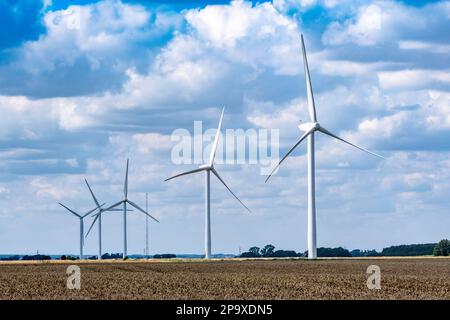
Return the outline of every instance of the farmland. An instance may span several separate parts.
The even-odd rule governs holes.
[[[391,258],[389,259],[326,259],[313,261],[303,260],[271,260],[249,261],[232,260],[210,261],[176,261],[166,262],[144,261],[72,262],[81,267],[81,290],[68,290],[66,286],[68,262],[42,262],[0,263],[0,299],[450,299],[450,258]],[[366,285],[367,277],[366,270],[368,266],[376,264],[381,268],[381,290],[369,290]]]

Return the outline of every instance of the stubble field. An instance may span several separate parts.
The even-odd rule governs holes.
[[[67,277],[66,270],[70,263],[8,263],[0,264],[0,299],[450,299],[450,259],[416,258],[406,259],[371,259],[323,260],[311,261],[303,260],[239,261],[235,260],[200,262],[146,262],[138,261],[116,262],[78,262],[81,269],[81,290],[69,290],[66,286]],[[381,269],[381,290],[369,290],[366,285],[367,277],[366,270],[369,265],[378,265]]]

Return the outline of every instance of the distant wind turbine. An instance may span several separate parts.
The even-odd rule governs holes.
[[[207,259],[211,258],[211,234],[210,211],[210,173],[212,172],[219,180],[228,190],[240,203],[246,209],[250,212],[250,210],[235,194],[227,185],[224,181],[220,176],[214,167],[214,161],[217,147],[220,135],[220,133],[224,112],[224,108],[223,108],[215,138],[211,151],[208,164],[202,165],[197,169],[178,174],[166,179],[165,182],[178,177],[195,173],[205,171],[205,258]]]
[[[59,202],[58,201],[59,204],[71,213],[80,219],[80,255],[79,253],[80,261],[83,257],[84,235],[84,218],[96,210],[101,208],[104,204],[100,205],[101,204],[97,204],[97,207],[89,211],[83,215],[78,214],[78,213]]]
[[[323,127],[317,122],[315,105],[314,100],[305,48],[303,35],[301,35],[302,48],[307,97],[308,109],[311,122],[307,123],[303,123],[298,126],[304,133],[296,143],[279,162],[266,179],[266,183],[280,165],[305,138],[307,138],[308,176],[308,259],[314,259],[317,257],[316,237],[316,219],[315,196],[315,160],[314,137],[314,133],[317,131],[332,137],[377,157],[384,159],[384,157],[358,146],[343,139],[332,133]]]
[[[94,220],[93,221],[85,236],[86,237],[88,236],[94,225],[97,220],[98,222],[98,228],[99,245],[98,249],[99,251],[98,256],[98,260],[102,260],[102,213],[106,211],[107,211],[107,210],[101,207],[100,207],[98,199],[97,199],[92,190],[87,180],[85,178],[85,182],[89,190],[95,204],[99,207],[99,211],[95,216]],[[122,211],[122,209],[110,209],[109,211]],[[127,209],[127,211],[133,211],[128,209]]]
[[[126,170],[125,180],[124,185],[124,198],[120,201],[112,205],[104,210],[104,211],[108,211],[123,204],[123,215],[124,231],[123,235],[124,237],[124,241],[123,258],[127,258],[127,204],[128,204],[152,219],[157,222],[159,222],[158,220],[149,214],[144,210],[136,204],[128,199],[128,175],[129,159],[127,159]]]

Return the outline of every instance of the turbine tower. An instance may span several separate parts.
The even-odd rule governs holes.
[[[80,222],[80,250],[79,259],[81,260],[83,257],[84,236],[84,218],[96,210],[101,208],[104,204],[100,205],[98,203],[97,207],[89,211],[83,215],[78,214],[78,213],[59,202],[58,203],[67,210],[74,215],[79,218]]]
[[[98,256],[98,260],[102,260],[102,213],[108,210],[101,207],[100,208],[99,202],[93,192],[87,180],[85,178],[85,182],[89,190],[94,202],[99,208],[99,212],[96,214],[94,219],[85,237],[87,238],[87,237],[92,229],[96,221],[98,221],[98,228],[99,245],[98,249],[99,251]],[[123,211],[120,209],[110,209],[109,211]],[[127,211],[131,211],[133,210],[129,210]]]
[[[128,204],[152,219],[157,222],[159,222],[158,220],[149,214],[135,203],[128,199],[128,175],[129,159],[127,159],[126,170],[125,180],[124,185],[124,198],[120,201],[112,205],[104,210],[104,211],[108,211],[123,204],[123,221],[124,231],[123,233],[124,239],[123,258],[125,259],[127,256],[127,204]]]
[[[146,241],[145,254],[147,259],[148,259],[149,249],[149,237],[148,220],[148,216],[146,216]],[[148,192],[146,192],[146,210],[148,213]]]
[[[378,157],[384,159],[384,157],[358,146],[343,139],[332,133],[320,125],[317,121],[316,112],[310,76],[303,36],[302,34],[301,39],[305,77],[308,111],[311,122],[302,124],[298,126],[300,130],[304,132],[300,138],[295,144],[279,162],[272,171],[270,175],[266,179],[266,183],[280,165],[292,152],[301,142],[307,138],[308,188],[308,259],[314,259],[317,257],[316,234],[316,218],[315,195],[315,138],[315,132],[320,132],[350,145],[370,154]]]
[[[178,174],[166,179],[166,181],[182,176],[191,174],[203,171],[205,172],[205,258],[207,259],[211,258],[211,232],[210,209],[210,173],[212,172],[218,179],[228,190],[240,203],[246,209],[251,212],[249,208],[242,202],[228,186],[220,176],[214,167],[214,161],[220,133],[224,112],[224,108],[223,108],[215,138],[211,151],[208,164],[202,165],[197,169]]]

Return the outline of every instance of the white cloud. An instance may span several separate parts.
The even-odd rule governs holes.
[[[429,100],[427,104],[429,112],[426,118],[426,122],[433,128],[438,130],[441,129],[450,129],[450,92],[429,91]]]
[[[200,41],[208,46],[221,50],[227,59],[253,67],[262,66],[273,68],[276,73],[292,75],[299,73],[298,63],[299,41],[299,34],[297,25],[294,21],[281,14],[269,3],[264,3],[253,6],[250,2],[234,1],[228,6],[208,6],[203,9],[191,10],[186,13],[187,21]]]
[[[166,135],[162,135],[157,133],[148,133],[144,134],[136,134],[132,136],[133,142],[137,143],[137,148],[140,153],[144,154],[148,154],[152,152],[159,151],[164,149],[166,150],[170,149],[173,145],[172,141],[170,136]]]
[[[73,197],[78,194],[77,190],[73,190],[64,187],[65,184],[70,182],[68,178],[66,181],[61,181],[57,184],[55,178],[51,183],[48,179],[40,178],[34,178],[29,183],[32,188],[33,188],[34,192],[37,196],[46,198],[50,197],[54,200],[60,200],[64,198],[69,198]]]
[[[71,159],[67,159],[65,160],[67,164],[71,167],[78,167],[79,165],[78,161],[76,160],[78,159],[72,158]]]
[[[416,70],[411,69],[407,70],[387,71],[378,72],[378,76],[380,87],[384,89],[415,89],[426,88],[431,85],[435,83],[439,83],[450,84],[450,70]]]
[[[409,119],[409,116],[407,112],[399,112],[399,113],[381,118],[368,119],[363,121],[358,125],[358,129],[359,133],[365,136],[373,137],[377,137],[379,139],[387,139],[392,137],[396,134],[402,134],[401,129],[403,129],[405,124]]]
[[[372,4],[359,9],[357,16],[354,20],[348,20],[343,24],[335,22],[330,25],[322,37],[324,43],[334,45],[349,42],[353,42],[359,45],[374,45],[379,38],[390,16],[386,14],[380,6]]]
[[[326,60],[319,64],[318,68],[322,74],[328,75],[341,76],[364,76],[369,74],[378,69],[383,67],[383,63],[364,63],[351,61],[335,60]]]
[[[400,49],[409,50],[421,50],[434,53],[449,53],[450,51],[450,45],[444,44],[435,43],[420,41],[413,41],[403,40],[398,43]]]
[[[0,194],[8,194],[10,193],[10,189],[6,188],[8,187],[0,186]]]
[[[33,100],[23,96],[0,96],[0,109],[7,115],[0,120],[3,124],[2,129],[4,136],[16,132],[19,127],[21,129],[20,136],[26,139],[33,140],[37,140],[42,136],[42,132],[50,129],[54,126],[50,123],[55,122],[61,129],[68,130],[79,129],[94,124],[95,121],[88,114],[95,111],[95,108],[90,108],[90,105],[83,104],[90,98],[53,98]]]
[[[258,127],[265,128],[289,130],[290,127],[293,130],[298,131],[297,126],[300,122],[301,117],[300,110],[306,110],[306,104],[304,100],[299,99],[295,99],[287,104],[282,106],[276,105],[270,102],[265,102],[250,100],[249,99],[245,102],[250,111],[247,116],[247,120],[254,125]],[[305,119],[305,122],[309,120]]]
[[[381,1],[374,4],[365,5],[358,7],[356,15],[342,22],[334,22],[329,25],[323,35],[322,40],[325,44],[332,45],[339,45],[347,43],[353,43],[362,46],[373,46],[380,43],[381,41],[398,38],[405,29],[410,29],[417,30],[426,26],[427,18],[422,15],[420,11],[402,4],[389,1]]]
[[[72,102],[66,100],[66,101],[61,104],[57,103],[56,104],[51,113],[53,118],[57,119],[59,125],[61,129],[70,130],[79,129],[93,124],[93,120],[89,118],[82,112],[77,111],[77,105]]]
[[[102,63],[111,68],[115,66],[108,63],[114,62],[114,58],[124,54],[128,47],[128,43],[148,37],[143,28],[148,26],[150,15],[143,6],[136,5],[130,5],[114,0],[107,0],[94,4],[82,6],[69,6],[66,10],[51,11],[47,12],[44,18],[44,24],[47,32],[36,41],[31,41],[25,44],[22,49],[24,60],[20,66],[26,70],[37,74],[43,71],[52,71],[61,66],[72,66],[81,57],[86,57],[92,69],[98,69]]]
[[[228,6],[208,6],[203,9],[194,9],[185,11],[185,17],[189,27],[187,34],[178,34],[161,50],[146,73],[139,72],[133,67],[125,68],[126,80],[119,92],[107,92],[94,96],[51,98],[32,101],[25,97],[5,97],[9,105],[15,108],[36,107],[50,109],[51,118],[57,121],[60,128],[66,130],[80,129],[98,123],[99,116],[105,114],[111,109],[127,109],[139,107],[152,108],[161,104],[192,103],[200,98],[210,95],[227,81],[230,87],[237,73],[242,78],[233,85],[248,81],[248,70],[244,73],[241,67],[249,67],[258,72],[263,68],[273,69],[276,74],[294,75],[300,72],[298,39],[299,35],[296,23],[275,10],[269,2],[253,6],[249,2],[235,1]],[[150,15],[142,6],[124,4],[119,1],[110,0],[80,7],[80,29],[67,29],[68,15],[65,10],[48,12],[45,17],[46,34],[37,41],[27,42],[21,50],[26,57],[22,67],[34,72],[51,71],[61,65],[72,66],[81,55],[87,58],[93,71],[106,63],[108,68],[115,68],[115,61],[129,48],[128,42],[145,37]],[[156,22],[164,26],[178,24],[179,16],[159,15]],[[229,74],[234,68],[237,72]]]

